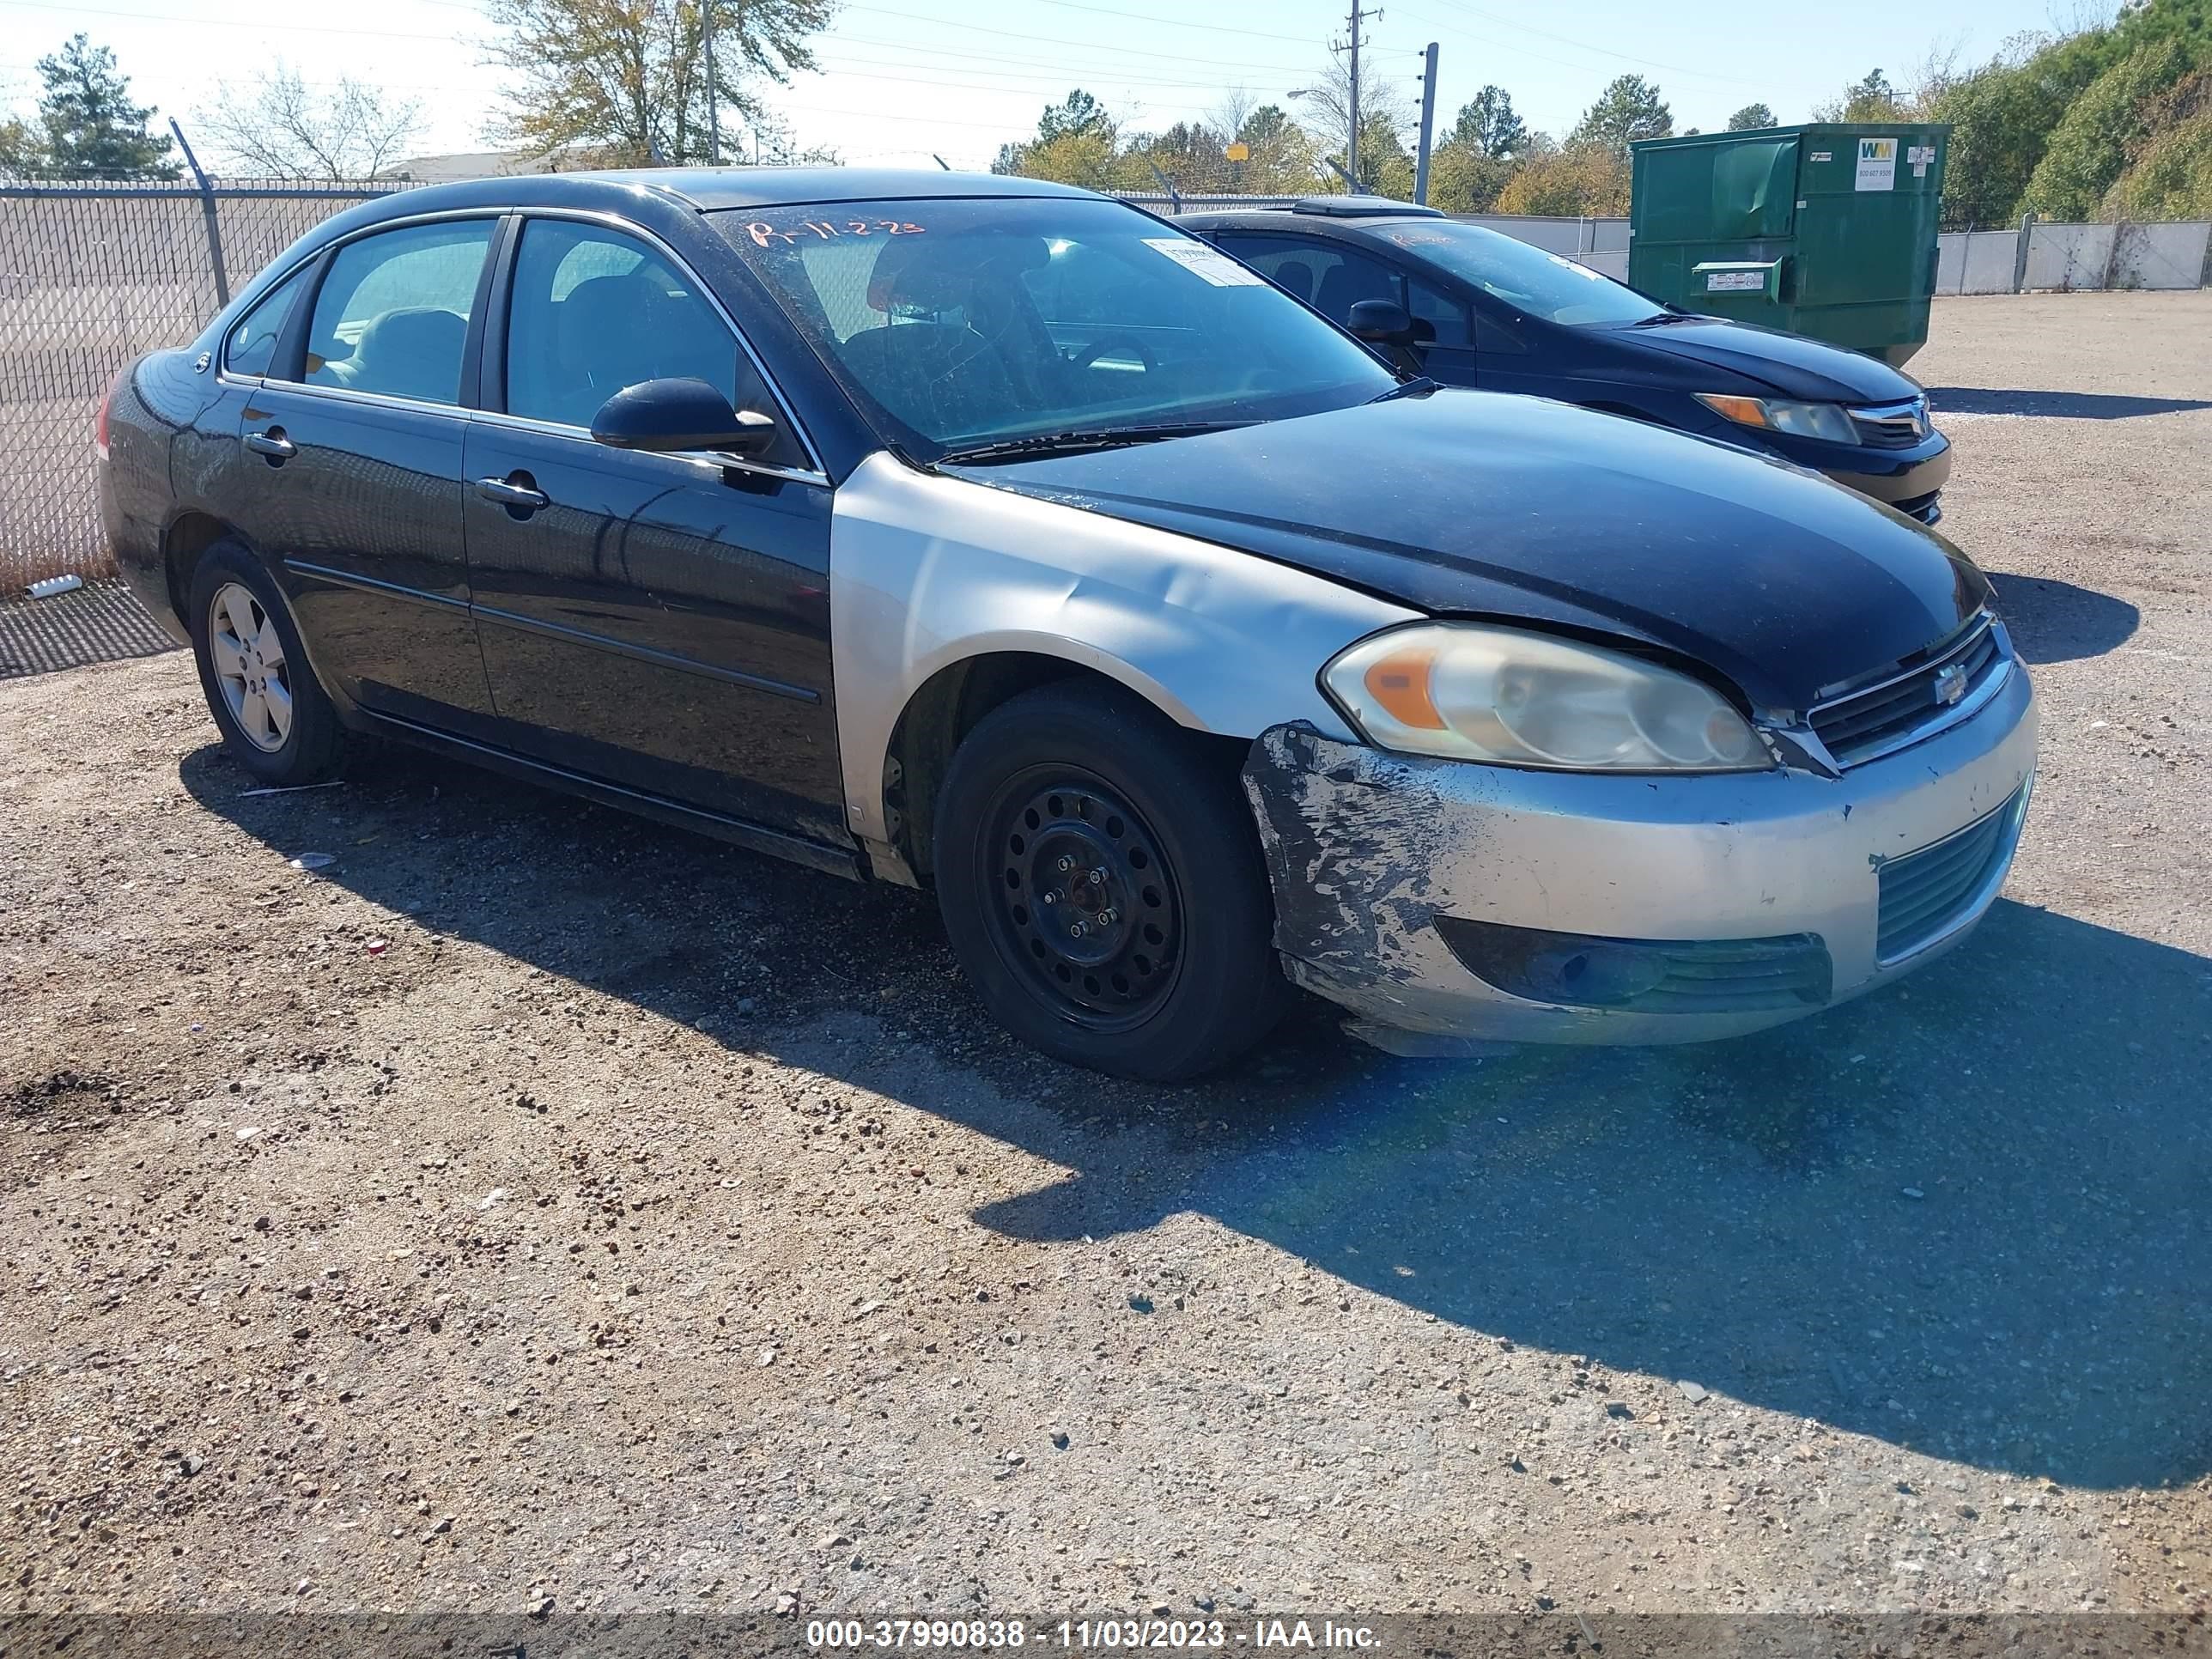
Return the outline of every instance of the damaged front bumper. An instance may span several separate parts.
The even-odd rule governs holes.
[[[1302,725],[1270,728],[1255,743],[1243,772],[1275,889],[1278,948],[1296,981],[1386,1027],[1443,1036],[1516,1041],[1660,1043],[1727,1037],[1782,1023],[1860,994],[1932,959],[1968,932],[2002,886],[2032,786],[2037,741],[2035,703],[2024,669],[2016,662],[2002,691],[1971,719],[1906,750],[1831,778],[1796,770],[1675,777],[1541,772],[1409,757],[1328,738]]]

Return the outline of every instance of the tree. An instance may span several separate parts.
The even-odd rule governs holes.
[[[1313,191],[1318,183],[1316,147],[1311,136],[1279,106],[1267,103],[1252,110],[1234,131],[1235,138],[1247,146],[1250,157],[1238,167],[1238,187],[1261,194],[1297,194]]]
[[[1079,88],[1072,90],[1060,104],[1046,107],[1040,119],[1037,143],[1048,144],[1063,137],[1076,135],[1097,135],[1111,141],[1117,136],[1116,124],[1095,96]]]
[[[1626,163],[1632,142],[1668,136],[1673,132],[1671,110],[1661,98],[1658,88],[1639,75],[1628,73],[1612,82],[1587,111],[1566,142],[1569,149],[1590,145],[1607,150]]]
[[[130,102],[128,78],[119,73],[111,48],[92,46],[86,34],[74,34],[58,52],[39,61],[35,68],[44,85],[34,125],[15,120],[0,130],[0,166],[13,171],[70,178],[176,178],[173,140],[146,131],[154,109]]]
[[[2189,53],[2180,41],[2169,39],[2136,50],[2099,76],[2069,105],[2051,136],[2023,196],[2022,205],[2051,219],[2081,221],[2094,217],[2103,198],[2126,168],[2130,153],[2140,151],[2153,134],[2149,117],[2157,109],[2156,97],[2181,81],[2191,67]]]
[[[318,95],[281,61],[247,86],[220,83],[214,106],[196,113],[197,124],[210,135],[214,149],[236,171],[270,177],[362,178],[380,173],[425,125],[419,100],[392,100],[375,87],[342,76],[335,88]]]
[[[1526,146],[1529,133],[1524,121],[1515,112],[1509,94],[1494,84],[1486,84],[1471,101],[1462,106],[1445,142],[1466,144],[1484,157],[1504,160],[1518,155]]]
[[[1744,106],[1729,117],[1725,130],[1730,131],[1751,131],[1773,127],[1778,125],[1772,109],[1762,101]]]
[[[1840,98],[1815,107],[1814,119],[1826,122],[1869,123],[1910,119],[1912,111],[1881,69],[1876,67],[1862,80],[1846,88]]]
[[[1621,216],[1628,212],[1631,170],[1628,158],[1600,143],[1572,143],[1553,153],[1534,156],[1523,163],[1499,194],[1495,209],[1498,213],[1559,216]]]
[[[519,144],[538,152],[574,148],[606,162],[633,165],[704,161],[710,155],[702,0],[489,0],[487,16],[503,33],[494,63],[520,71],[519,85],[488,131],[494,141]],[[713,14],[718,123],[734,118],[741,130],[740,142],[722,149],[742,152],[750,136],[764,153],[778,127],[757,88],[761,82],[787,85],[793,73],[817,66],[808,40],[827,25],[833,0],[702,0]]]
[[[1413,109],[1400,79],[1382,75],[1371,52],[1360,64],[1358,101],[1360,115],[1360,189],[1379,191],[1388,155],[1394,150],[1402,155],[1404,131],[1413,119]],[[1352,84],[1348,52],[1334,52],[1321,80],[1289,94],[1305,107],[1328,148],[1328,155],[1340,167],[1345,164],[1345,143],[1350,131]],[[1382,151],[1370,159],[1368,150],[1370,133],[1388,141]]]
[[[2108,220],[2189,220],[2212,217],[2212,70],[2197,75],[2154,100],[2146,113],[2148,135],[2131,156],[2128,169],[2108,191],[2100,207],[2100,216]]]
[[[1476,143],[1462,139],[1455,132],[1436,146],[1431,158],[1428,204],[1447,213],[1468,214],[1490,212],[1516,167],[1515,159],[1489,156]]]

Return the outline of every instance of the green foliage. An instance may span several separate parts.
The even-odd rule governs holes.
[[[34,125],[15,119],[0,127],[0,171],[41,176],[78,179],[177,178],[173,140],[146,130],[154,109],[131,102],[128,78],[119,73],[111,48],[93,46],[81,32],[35,66],[44,87]]]
[[[1846,88],[1840,98],[1814,108],[1814,118],[1819,121],[1856,123],[1896,121],[1912,118],[1910,106],[1878,66],[1860,81]]]
[[[1047,145],[1068,136],[1097,136],[1110,141],[1115,137],[1115,124],[1095,96],[1079,88],[1072,90],[1060,104],[1046,107],[1040,119],[1037,142]]]
[[[1486,158],[1501,160],[1517,155],[1526,146],[1530,134],[1525,122],[1515,112],[1509,94],[1499,86],[1485,84],[1474,99],[1462,107],[1449,132],[1440,143],[1462,145]]]
[[[1728,118],[1725,130],[1730,131],[1751,131],[1773,127],[1778,124],[1771,108],[1764,102],[1756,102],[1741,107]]]
[[[1674,132],[1670,108],[1661,98],[1658,88],[1638,74],[1622,75],[1608,85],[1586,112],[1567,140],[1568,148],[1595,146],[1611,152],[1626,163],[1632,142],[1670,136]]]
[[[2106,194],[2100,216],[2107,220],[2181,220],[2212,218],[2212,70],[2193,76],[2152,101],[2147,114],[2147,135],[2132,153],[2128,168]]]
[[[1556,152],[1530,159],[1513,176],[1498,197],[1494,210],[1502,214],[1610,216],[1626,216],[1629,207],[1631,169],[1627,157],[1605,143],[1572,141]]]
[[[2146,124],[2150,100],[2181,81],[2191,64],[2183,42],[2169,38],[2137,49],[2100,74],[2069,106],[2052,133],[2023,197],[2023,206],[2046,217],[2064,220],[2090,219],[2125,168],[2130,152],[2141,147],[2149,135]]]
[[[2070,102],[2094,72],[2083,59],[2060,53],[2041,37],[2021,37],[1990,63],[1960,77],[1936,94],[1921,112],[1923,119],[1952,125],[1944,187],[1943,217],[1948,224],[1991,226],[2013,222],[2048,138]]]
[[[1431,160],[1429,204],[1448,213],[1483,213],[1493,210],[1498,198],[1518,166],[1515,159],[1489,155],[1475,143],[1463,141],[1455,133],[1435,147]]]

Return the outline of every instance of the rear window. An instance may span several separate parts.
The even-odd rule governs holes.
[[[1632,289],[1588,267],[1498,232],[1450,221],[1423,220],[1376,225],[1375,233],[1399,248],[1477,287],[1526,316],[1569,325],[1619,325],[1638,323],[1665,309]]]

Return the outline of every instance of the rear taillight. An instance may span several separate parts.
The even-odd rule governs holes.
[[[94,441],[96,455],[103,463],[110,459],[109,429],[110,412],[115,389],[112,384],[99,407],[95,422]]]

